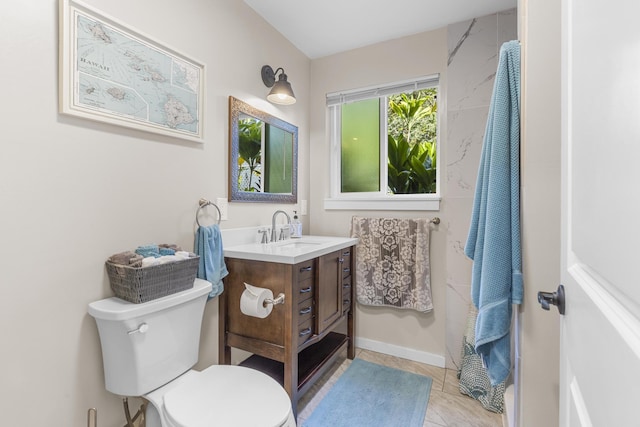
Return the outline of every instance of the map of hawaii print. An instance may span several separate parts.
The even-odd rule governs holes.
[[[160,43],[79,2],[71,0],[60,0],[60,107],[62,113],[171,136],[202,142],[203,133],[204,65],[187,57]]]

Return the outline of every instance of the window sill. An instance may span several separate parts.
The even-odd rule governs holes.
[[[324,199],[324,210],[377,210],[412,211],[439,211],[440,197],[422,198],[403,198],[396,196],[386,198],[352,199],[332,198]]]

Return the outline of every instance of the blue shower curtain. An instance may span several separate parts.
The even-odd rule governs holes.
[[[464,253],[473,260],[472,288],[471,297],[478,312],[475,330],[475,349],[481,356],[492,385],[497,385],[506,380],[511,370],[510,339],[512,304],[521,304],[523,289],[521,266],[520,219],[520,47],[518,40],[502,44],[500,56],[483,144],[469,234]]]

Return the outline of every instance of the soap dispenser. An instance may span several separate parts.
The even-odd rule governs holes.
[[[297,215],[297,211],[294,211],[294,214],[293,219],[291,225],[292,230],[291,231],[291,237],[294,238],[298,238],[302,237],[302,224]]]

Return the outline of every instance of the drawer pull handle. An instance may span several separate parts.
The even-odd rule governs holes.
[[[302,337],[310,334],[312,330],[311,327],[307,327],[307,328],[299,332],[299,336]]]
[[[312,307],[310,306],[300,310],[299,313],[300,315],[304,315],[310,313],[312,311]]]
[[[300,272],[304,272],[313,270],[312,269],[312,266],[306,266],[308,267],[303,267],[299,269]]]
[[[350,268],[348,267],[346,268],[345,269],[344,267],[343,272],[347,273],[350,272]]]
[[[300,293],[302,294],[303,293],[307,293],[311,292],[312,288],[310,287],[306,287],[308,288],[300,289]]]
[[[344,251],[342,255],[345,256],[350,256],[350,251],[346,251],[345,253]]]
[[[348,305],[350,304],[350,300],[346,299],[347,300],[343,300],[343,305]]]
[[[343,287],[344,289],[348,289],[352,287],[351,286],[350,284],[344,284]]]

